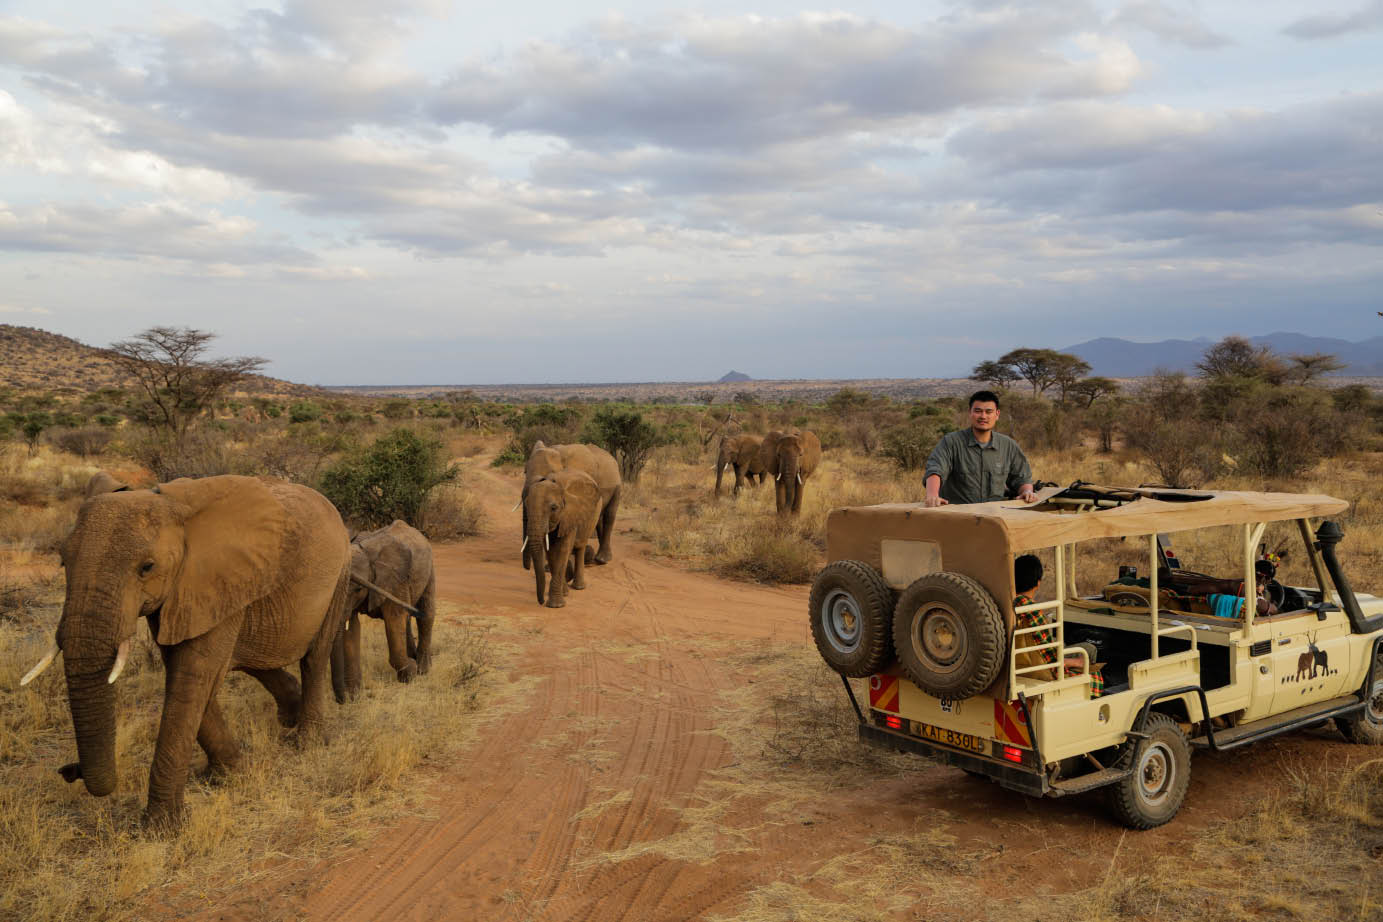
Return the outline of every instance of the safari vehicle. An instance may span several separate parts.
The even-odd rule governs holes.
[[[828,564],[815,578],[809,602],[812,634],[823,659],[842,677],[859,720],[859,737],[868,744],[929,755],[1028,795],[1056,797],[1105,788],[1114,813],[1131,828],[1148,829],[1172,820],[1187,794],[1192,747],[1222,751],[1331,719],[1348,740],[1383,744],[1383,599],[1353,592],[1335,554],[1342,530],[1329,518],[1347,509],[1345,501],[1320,495],[1104,487],[1080,483],[1041,490],[1032,505],[1009,501],[927,508],[915,503],[834,509],[827,520]],[[1168,535],[1226,525],[1234,540],[1232,572],[1217,578],[1183,568]],[[1272,522],[1281,522],[1309,566],[1313,586],[1278,584],[1261,539]],[[1095,594],[1076,593],[1076,565],[1115,543],[1098,539],[1122,539],[1123,553],[1147,564],[1144,577],[1126,564]],[[1040,551],[1055,559],[1043,582],[1045,601],[1015,607],[1014,555]],[[868,678],[867,716],[844,677]],[[1091,663],[1100,664],[1104,693],[1093,694]],[[1016,614],[1043,618],[1047,623],[1015,628]],[[1273,604],[1257,603],[1255,585]]]

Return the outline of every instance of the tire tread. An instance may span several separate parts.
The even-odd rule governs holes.
[[[877,674],[889,665],[895,656],[892,642],[893,592],[878,571],[868,564],[857,560],[839,560],[829,564],[814,578],[809,600],[809,619],[813,640],[823,659],[835,671],[844,676],[859,678]],[[824,629],[820,621],[820,607],[829,583],[836,579],[843,581],[859,603],[861,615],[861,649],[853,656],[843,659],[822,634]]]

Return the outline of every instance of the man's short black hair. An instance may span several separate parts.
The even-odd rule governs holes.
[[[972,408],[975,402],[994,402],[996,409],[1001,409],[1000,400],[997,394],[989,390],[981,390],[972,394],[969,399],[967,406]]]
[[[1030,591],[1039,584],[1043,576],[1043,565],[1036,555],[1026,554],[1016,558],[1014,565],[1015,581],[1015,588],[1020,594]]]

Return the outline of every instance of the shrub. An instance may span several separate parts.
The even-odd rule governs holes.
[[[199,429],[189,433],[180,446],[166,437],[149,434],[130,440],[125,446],[127,452],[151,471],[160,482],[186,477],[202,477],[244,472],[236,470],[235,455],[224,435],[213,430]]]
[[[324,416],[324,410],[316,404],[310,401],[301,401],[291,405],[289,409],[289,419],[291,423],[304,423],[317,421]]]
[[[485,518],[482,503],[473,495],[452,484],[445,484],[430,491],[424,501],[421,511],[419,529],[432,541],[456,540],[480,534]]]
[[[379,411],[385,418],[393,420],[410,419],[414,416],[414,407],[411,400],[400,398],[387,400]]]
[[[381,437],[368,447],[350,453],[323,473],[319,489],[336,505],[348,522],[362,528],[381,528],[398,518],[418,527],[424,499],[434,487],[453,481],[458,473],[457,467],[446,465],[442,442],[400,427]]]
[[[636,483],[651,451],[663,442],[663,435],[657,427],[646,421],[639,412],[613,409],[603,409],[596,412],[586,430],[586,438],[609,451],[619,464],[622,479],[628,483]]]
[[[101,454],[113,439],[113,435],[108,429],[87,427],[56,432],[50,435],[51,442],[61,450],[83,457]]]
[[[903,471],[912,471],[922,469],[940,437],[936,428],[932,426],[913,423],[894,427],[886,431],[882,437],[881,455],[890,459]]]
[[[799,533],[793,522],[771,518],[755,521],[729,541],[712,569],[718,576],[769,583],[809,583],[818,567],[818,550]]]

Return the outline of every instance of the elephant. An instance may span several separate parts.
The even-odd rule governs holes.
[[[765,472],[775,478],[775,492],[776,508],[779,513],[800,514],[805,480],[811,476],[821,459],[821,445],[816,435],[809,430],[794,429],[787,432],[773,431],[764,436],[760,450],[760,462]]]
[[[361,685],[361,653],[360,614],[383,620],[390,661],[399,682],[408,683],[415,675],[428,673],[431,661],[431,640],[436,611],[436,584],[431,545],[424,535],[401,520],[396,520],[387,527],[357,535],[351,540],[350,588],[346,609],[346,622],[333,650],[332,672],[333,688],[338,701],[357,694]],[[413,636],[410,606],[417,615],[417,641]]]
[[[143,820],[149,828],[174,828],[182,821],[184,787],[195,741],[207,752],[209,773],[233,768],[240,757],[215,697],[228,669],[238,669],[258,679],[276,699],[280,723],[296,727],[299,740],[322,735],[332,642],[344,619],[350,560],[349,536],[336,508],[323,495],[301,485],[230,475],[178,480],[146,489],[100,493],[85,500],[60,550],[67,588],[53,648],[23,680],[25,684],[62,653],[79,761],[59,770],[68,783],[81,777],[91,795],[106,796],[117,786],[115,682],[124,668],[140,616],[146,618],[165,665],[165,693]],[[298,662],[302,685],[284,667]]]
[[[740,491],[743,481],[747,480],[751,485],[763,484],[765,473],[760,456],[762,439],[754,435],[743,434],[722,439],[717,455],[715,496],[719,498],[724,470],[728,467],[733,467],[735,478],[732,494],[737,496]]]
[[[524,501],[526,534],[522,548],[530,554],[535,577],[538,602],[554,608],[564,607],[568,573],[574,589],[585,589],[585,555],[583,550],[601,515],[599,484],[583,471],[556,471],[530,484]],[[552,573],[550,585],[545,586],[548,571]]]
[[[603,565],[612,559],[612,539],[622,486],[618,464],[609,452],[593,444],[562,444],[548,447],[540,439],[534,445],[526,464],[524,485],[517,508],[525,509],[522,531],[526,537],[528,533],[525,502],[532,482],[563,470],[581,471],[591,477],[600,490],[600,508],[595,533],[598,539],[598,549],[593,558],[585,561]],[[532,558],[525,552],[521,554],[524,569],[528,568]]]

